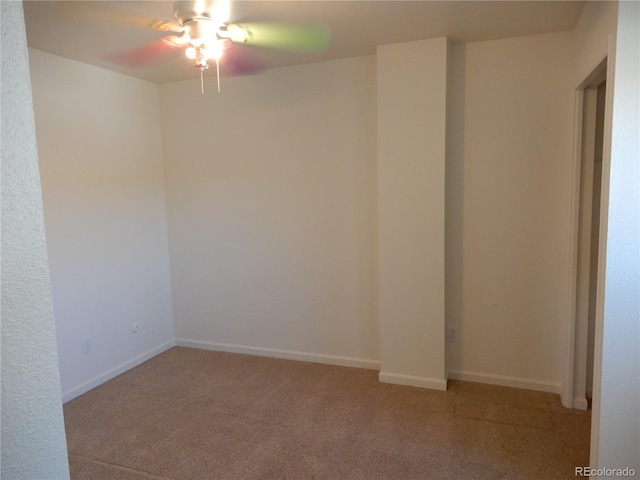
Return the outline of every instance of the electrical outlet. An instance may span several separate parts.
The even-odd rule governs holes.
[[[454,342],[452,343],[458,342],[458,331],[456,328],[452,327],[447,327],[447,341],[450,342]]]
[[[131,327],[132,333],[138,333],[140,329],[140,327],[138,323],[133,323]]]
[[[92,350],[92,338],[89,336],[85,338],[83,344],[83,353],[87,354],[91,352]]]

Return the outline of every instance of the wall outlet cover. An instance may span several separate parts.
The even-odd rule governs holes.
[[[455,342],[454,343],[458,341],[458,330],[455,328],[451,327],[447,327],[447,341],[451,342]]]

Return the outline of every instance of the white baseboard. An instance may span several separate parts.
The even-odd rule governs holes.
[[[62,393],[62,402],[65,403],[94,388],[114,378],[122,373],[169,349],[177,345],[173,339],[147,351],[127,361],[122,363],[111,369],[89,380]]]
[[[442,391],[447,391],[447,383],[446,379],[439,379],[406,375],[381,371],[379,374],[379,382],[416,387]]]
[[[260,356],[325,364],[379,370],[380,366],[380,362],[376,360],[320,354],[305,352],[265,348],[222,343],[183,339],[176,339],[176,345],[179,346],[234,353]]]
[[[584,410],[588,410],[589,406],[586,397],[574,397],[573,402],[573,408],[575,409]]]
[[[449,370],[448,375],[448,379],[480,383],[503,386],[526,389],[545,392],[559,394],[561,385],[557,382],[542,380],[485,373],[460,370]]]

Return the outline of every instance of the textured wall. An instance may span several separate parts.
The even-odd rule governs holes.
[[[1,476],[7,480],[36,479],[40,480],[69,478],[65,436],[60,395],[60,387],[44,226],[26,45],[21,2],[2,2],[1,7],[2,48],[1,93],[2,112],[1,127],[2,177],[1,181],[2,221],[1,253],[2,263],[2,352],[1,435],[2,453]]]
[[[640,235],[640,57],[637,50],[640,40],[640,2],[619,2],[613,96],[612,140],[610,170],[603,163],[603,178],[610,174],[608,185],[603,184],[603,191],[609,193],[608,206],[602,205],[609,215],[606,236],[606,276],[604,284],[604,322],[602,336],[596,333],[596,351],[602,341],[601,370],[601,385],[597,373],[594,379],[594,435],[592,439],[592,464],[602,468],[620,468],[629,467],[640,473]]]

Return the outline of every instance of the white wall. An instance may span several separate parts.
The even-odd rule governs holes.
[[[6,480],[39,479],[69,479],[69,471],[61,400],[50,283],[42,208],[26,42],[21,2],[0,2],[2,52],[1,125],[1,159],[2,177],[1,186],[2,222],[1,245],[2,271],[1,376],[2,380],[1,405],[1,477]]]
[[[449,377],[559,392],[563,346],[563,326],[567,314],[569,251],[569,229],[567,223],[570,207],[573,94],[571,79],[571,35],[567,32],[502,40],[472,43],[452,48],[450,88],[449,150],[447,163],[447,202],[447,276],[447,325],[458,330],[460,340],[447,346]]]
[[[35,50],[30,50],[31,70],[48,248],[49,253],[63,396],[66,401],[172,345],[174,336],[169,268],[158,87],[153,84]],[[92,352],[83,353],[85,337],[91,337]],[[141,330],[134,335],[130,327],[136,321]]]
[[[447,39],[442,38],[377,47],[378,203],[378,247],[381,350],[381,381],[446,390],[444,330],[444,244],[445,136],[447,100]]]
[[[256,77],[222,78],[222,94],[215,93],[215,80],[209,77],[203,97],[198,80],[162,85],[161,93],[171,260],[177,340],[178,344],[377,368],[379,356],[378,322],[375,297],[376,277],[375,244],[375,57],[364,57],[272,70]]]
[[[603,176],[605,180],[602,193],[609,198],[603,206],[607,220],[606,226],[604,298],[604,316],[602,327],[596,330],[596,352],[602,344],[601,356],[596,353],[594,387],[591,465],[600,468],[630,468],[640,473],[640,229],[640,57],[638,53],[640,42],[640,4],[636,2],[620,2],[618,14],[615,67],[613,82],[613,104],[611,130],[611,164],[603,163]],[[612,85],[608,78],[608,88]]]
[[[573,88],[578,88],[602,61],[607,55],[610,35],[615,35],[617,22],[618,1],[588,1],[572,34],[572,55],[573,77]]]

